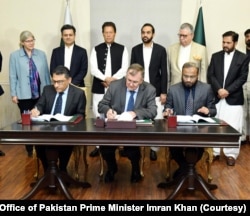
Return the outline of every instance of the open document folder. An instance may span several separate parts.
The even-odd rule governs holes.
[[[123,112],[121,115],[117,115],[117,120],[120,121],[132,121],[134,120],[132,116],[127,112]],[[143,119],[139,120],[136,120],[136,125],[139,126],[148,126],[153,125],[153,120],[149,119]]]
[[[136,126],[153,126],[153,120],[148,119],[140,120],[135,120],[132,115],[128,112],[123,112],[122,114],[118,115],[117,115],[115,119],[110,119],[112,120],[105,119],[106,124],[106,128],[136,128]]]
[[[180,125],[185,125],[196,124],[201,125],[199,124],[212,125],[210,124],[218,125],[221,123],[217,121],[216,118],[206,117],[201,116],[196,114],[195,114],[191,116],[187,115],[177,115],[177,124]]]

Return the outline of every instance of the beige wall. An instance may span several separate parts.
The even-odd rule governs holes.
[[[206,42],[209,58],[210,58],[212,53],[216,52],[222,49],[222,34],[227,31],[231,30],[235,31],[240,34],[239,40],[237,48],[240,50],[244,50],[244,31],[250,27],[250,12],[250,4],[249,0],[182,0],[182,22],[189,22],[195,25],[199,7],[201,1],[202,2],[204,23],[205,29],[206,38]]]
[[[60,39],[60,27],[63,25],[66,0],[0,0],[0,47],[3,57],[3,67],[0,76],[0,82],[3,86],[6,93],[0,97],[0,127],[1,127],[19,118],[19,112],[16,105],[12,104],[9,93],[8,66],[9,56],[12,51],[18,49],[19,35],[21,31],[26,30],[32,31],[36,38],[36,47],[43,50],[47,53],[48,63],[50,60],[51,52],[53,48],[59,45]],[[244,38],[243,34],[246,28],[250,28],[249,18],[250,5],[248,0],[203,0],[203,11],[206,35],[207,46],[209,57],[215,52],[221,49],[221,34],[228,30],[236,30],[240,35],[240,40],[238,46],[239,50],[244,48]],[[76,43],[86,48],[89,56],[91,48],[90,43],[90,0],[70,0],[70,7],[73,23],[77,27]],[[189,22],[195,25],[197,15],[199,6],[200,0],[182,0],[182,9],[181,22]],[[87,112],[90,117],[92,114],[90,110],[91,98],[90,96],[91,78],[89,74],[85,80],[88,91],[88,96]]]

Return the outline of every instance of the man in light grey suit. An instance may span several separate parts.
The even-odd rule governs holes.
[[[169,80],[170,85],[167,86],[169,86],[177,83],[181,81],[182,72],[181,72],[183,64],[186,62],[195,62],[199,68],[199,75],[198,79],[203,82],[207,82],[207,73],[208,61],[206,47],[193,41],[194,33],[193,27],[191,24],[187,23],[183,23],[180,27],[178,35],[179,37],[179,42],[172,45],[167,49],[167,62],[169,77],[168,82]]]
[[[121,114],[125,112],[133,119],[153,119],[157,114],[157,107],[155,102],[156,92],[155,88],[150,84],[143,81],[144,75],[144,70],[142,66],[138,64],[132,64],[128,69],[125,77],[121,79],[113,81],[110,85],[102,100],[98,103],[98,112],[105,114],[108,119],[116,119],[117,114]],[[117,166],[116,162],[115,155],[116,146],[100,146],[100,148],[103,158],[107,162],[108,170],[105,176],[105,182],[110,182],[114,181],[114,176],[117,171]],[[140,151],[139,147],[133,147],[125,146],[124,150],[131,162],[132,166],[131,182],[137,182],[141,180],[140,170],[139,172]],[[128,110],[129,104],[129,100],[131,96],[131,92],[133,92],[132,97],[133,95],[134,105],[132,109]]]
[[[187,115],[186,110],[187,102],[190,89],[193,96],[193,108],[192,110],[193,114],[197,114],[206,117],[212,117],[216,115],[215,98],[211,87],[209,84],[198,81],[199,72],[199,68],[194,62],[188,62],[183,65],[182,72],[182,81],[174,85],[170,86],[167,96],[167,101],[165,105],[165,110],[163,114],[166,118],[167,117],[174,112],[178,115]],[[172,158],[178,163],[179,169],[175,172],[174,177],[176,177],[184,171],[185,171],[187,166],[185,158],[183,151],[183,148],[177,147],[171,147],[170,150]],[[197,162],[202,156],[203,152],[203,148],[196,148],[198,155]]]

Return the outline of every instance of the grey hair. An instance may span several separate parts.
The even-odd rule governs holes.
[[[20,37],[20,41],[19,45],[22,49],[23,45],[21,44],[26,40],[28,39],[26,38],[33,37],[31,38],[35,39],[34,35],[29,31],[25,30],[26,31],[21,32]]]
[[[180,26],[180,30],[183,29],[187,29],[191,31],[189,32],[193,34],[194,33],[194,29],[192,25],[189,23],[184,23]]]
[[[128,69],[127,72],[127,74],[129,74],[133,76],[134,76],[139,73],[141,73],[142,78],[144,78],[144,70],[143,66],[139,65],[141,64],[135,63],[133,64],[131,64]]]

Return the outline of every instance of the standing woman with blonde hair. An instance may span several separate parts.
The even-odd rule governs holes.
[[[13,103],[17,104],[20,110],[20,114],[26,110],[30,110],[34,107],[38,100],[42,92],[44,86],[51,84],[51,80],[49,71],[48,64],[45,52],[35,48],[35,38],[33,34],[29,31],[23,31],[20,35],[20,49],[15,51],[10,54],[9,69],[9,77],[11,98]],[[32,155],[33,149],[33,145],[26,145],[26,149],[29,157],[33,156]]]

